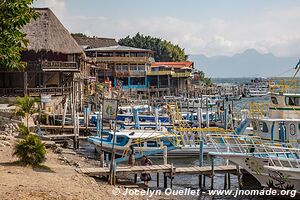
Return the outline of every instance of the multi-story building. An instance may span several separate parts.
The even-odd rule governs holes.
[[[93,58],[93,62],[100,64],[100,63],[105,64],[107,68],[98,71],[98,79],[100,82],[109,81],[112,83],[113,87],[120,87],[124,90],[133,90],[139,92],[144,92],[148,90],[149,82],[147,76],[147,72],[150,68],[150,66],[153,61],[153,51],[149,50],[117,45],[115,46],[104,47],[87,49],[85,50],[86,54],[89,58]]]
[[[151,70],[148,71],[147,74],[149,78],[149,86],[150,92],[161,92],[165,94],[182,94],[187,92],[188,91],[188,87],[192,76],[192,72],[194,68],[194,63],[192,62],[187,61],[183,62],[155,62],[151,64]]]
[[[87,76],[85,72],[89,70],[87,64],[83,62],[85,55],[82,50],[66,29],[49,8],[37,8],[36,11],[40,14],[38,18],[25,25],[22,30],[28,36],[26,36],[29,41],[28,48],[21,53],[21,60],[28,64],[24,71],[9,70],[0,66],[0,95],[3,97],[11,97],[27,95],[40,97],[47,96],[52,102],[56,102],[56,106],[52,105],[48,108],[61,109],[62,103],[68,95],[73,101],[73,103],[77,103],[78,107],[82,106],[81,102],[82,98],[83,84],[83,79]]]

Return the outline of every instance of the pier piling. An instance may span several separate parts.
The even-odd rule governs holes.
[[[157,174],[157,188],[159,188],[159,171]]]
[[[211,188],[213,191],[214,185],[214,178],[215,174],[214,169],[214,158],[215,157],[211,156]]]

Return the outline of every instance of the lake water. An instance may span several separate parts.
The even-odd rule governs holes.
[[[176,176],[173,182],[173,189],[180,189],[187,188],[198,189],[198,175],[177,175]],[[257,97],[255,98],[243,98],[233,103],[234,107],[234,110],[239,110],[243,109],[248,108],[250,102],[269,102],[269,97]],[[177,159],[169,158],[168,161],[169,164],[173,163],[173,165],[177,167],[194,166],[199,166],[199,158],[187,158],[182,159]],[[251,80],[251,78],[237,78],[233,79],[212,79],[216,83],[235,84],[239,84],[247,82]],[[243,181],[245,186],[250,189],[254,189],[261,188],[259,184],[253,177],[249,176],[244,176]],[[88,156],[93,158],[97,158],[94,152],[94,147],[89,144],[84,144],[86,145],[81,145],[83,153]],[[215,189],[223,189],[224,185],[224,175],[216,174],[215,179]],[[238,188],[238,184],[237,177],[231,174],[231,188],[233,189]],[[152,174],[152,181],[150,181],[149,185],[151,189],[156,189],[156,174]],[[179,199],[205,199],[209,198],[205,195],[199,197],[191,196],[187,196]],[[242,197],[237,197],[237,199],[268,199],[263,197],[258,197],[244,196]],[[163,164],[163,160],[156,158],[151,158],[153,164]],[[206,166],[210,165],[211,161],[208,157],[204,157],[204,165]],[[215,165],[220,165],[224,164],[224,160],[220,159],[215,159]],[[219,196],[214,199],[232,199],[232,196]],[[210,186],[210,179],[206,177],[206,186],[209,190]],[[161,174],[160,179],[160,186],[163,186],[163,177]],[[228,104],[233,102],[226,102],[225,107],[228,107]],[[168,178],[168,185],[170,181]]]

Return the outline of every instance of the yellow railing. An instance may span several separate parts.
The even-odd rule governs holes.
[[[188,77],[192,76],[192,73],[190,72],[177,72],[173,74],[172,73],[172,77],[176,78],[183,77]]]
[[[297,79],[286,79],[284,80],[275,80],[269,81],[269,85],[271,93],[300,93],[300,89],[299,82]]]
[[[250,114],[252,118],[258,118],[265,117],[269,115],[269,103],[261,103],[251,102],[249,106],[249,108]]]
[[[171,75],[175,72],[171,71],[149,71],[148,70],[147,75],[151,75],[149,76],[154,75]]]

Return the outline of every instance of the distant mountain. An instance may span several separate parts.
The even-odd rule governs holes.
[[[300,58],[294,57],[277,57],[270,53],[266,54],[262,54],[254,49],[249,49],[241,53],[239,53],[232,56],[219,56],[207,57],[204,55],[189,55],[189,60],[194,61],[195,65],[195,68],[199,69],[203,71],[210,77],[248,77],[261,76],[265,77],[290,76],[293,71],[288,69],[293,68],[296,64]]]

